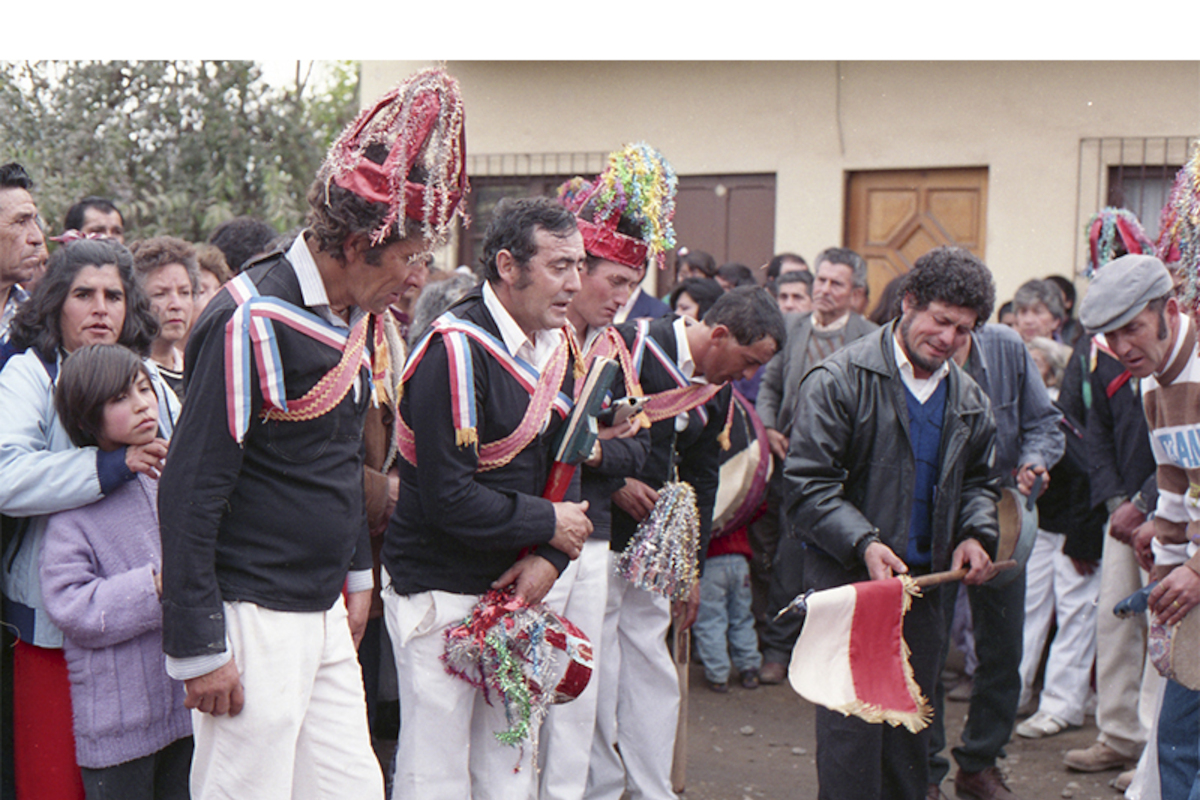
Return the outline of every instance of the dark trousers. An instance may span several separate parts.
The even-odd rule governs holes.
[[[189,777],[193,751],[193,738],[189,736],[178,740],[151,755],[110,767],[98,769],[81,768],[83,784],[87,800],[189,800]]]
[[[820,800],[925,800],[930,779],[928,773],[929,727],[914,735],[903,727],[870,723],[819,707],[816,711],[817,761]],[[927,698],[941,666],[945,633],[941,605],[943,593],[952,598],[953,594],[939,587],[924,590],[925,597],[914,599],[904,621],[904,638],[911,651],[910,662],[916,681]]]
[[[774,560],[781,539],[784,533],[786,521],[783,517],[783,493],[782,462],[777,462],[768,482],[766,498],[766,511],[748,526],[748,537],[753,555],[750,561],[750,574],[752,598],[752,611],[757,622],[766,620],[769,609],[769,593]]]
[[[805,589],[804,574],[805,550],[799,538],[791,535],[781,537],[773,564],[767,600],[767,619],[759,628],[760,651],[766,661],[786,664],[790,662],[792,652],[804,621],[802,614],[793,611],[776,621],[775,614]]]
[[[997,759],[1004,756],[1004,746],[1010,740],[1014,727],[1021,687],[1019,668],[1022,656],[1025,592],[1024,570],[1006,586],[997,588],[987,585],[967,587],[972,614],[977,665],[967,719],[960,746],[953,748],[952,753],[960,769],[967,772],[978,772],[993,766]],[[930,737],[929,773],[931,782],[940,783],[949,772],[949,762],[941,753],[946,746],[944,720],[944,689],[940,673],[949,644],[947,634],[939,667],[933,701],[935,714]],[[953,619],[953,592],[948,590],[945,606],[944,630],[948,632]]]

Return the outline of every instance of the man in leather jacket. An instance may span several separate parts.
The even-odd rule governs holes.
[[[918,259],[904,286],[902,318],[836,352],[804,376],[785,469],[791,530],[805,543],[805,585],[818,590],[865,580],[969,567],[965,582],[975,585],[989,578],[998,532],[996,512],[997,486],[989,471],[995,445],[995,427],[986,395],[950,358],[969,335],[991,315],[995,288],[986,266],[964,249],[939,248]],[[819,708],[817,718],[819,798],[925,797],[928,788],[927,729],[917,734]],[[913,601],[903,626],[914,676],[926,697],[933,691],[944,633],[941,590],[935,586]]]

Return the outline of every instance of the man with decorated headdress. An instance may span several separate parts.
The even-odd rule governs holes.
[[[512,672],[476,683],[447,672],[447,638],[491,590],[508,591],[502,602],[514,608],[539,601],[582,547],[592,527],[578,498],[578,482],[559,503],[543,496],[551,466],[550,441],[564,426],[575,388],[575,359],[565,330],[567,307],[580,286],[579,272],[586,257],[574,215],[550,199],[503,200],[497,207],[483,241],[484,282],[453,305],[414,346],[403,373],[404,387],[397,420],[400,456],[400,498],[383,540],[385,618],[396,657],[402,722],[393,787],[397,796],[427,799],[523,798],[533,790],[535,774],[530,761],[536,738],[496,736],[511,726],[505,709],[526,713],[529,699]],[[494,603],[475,619],[504,612]],[[498,700],[515,697],[516,707]],[[479,640],[491,630],[480,626]]]
[[[1122,365],[1102,332],[1085,338],[1086,424],[1084,432],[1089,462],[1090,499],[1094,507],[1104,506],[1108,518],[1102,551],[1096,635],[1096,712],[1097,740],[1087,747],[1069,750],[1063,755],[1066,766],[1075,771],[1092,772],[1126,769],[1117,782],[1127,785],[1133,778],[1132,768],[1144,746],[1152,713],[1154,674],[1145,668],[1147,626],[1144,618],[1127,620],[1108,613],[1116,603],[1139,589],[1145,583],[1132,544],[1136,530],[1154,525],[1146,520],[1156,501],[1155,463],[1142,404],[1141,383]],[[1126,254],[1153,254],[1155,250],[1135,216],[1125,209],[1105,208],[1093,215],[1085,229],[1089,246],[1085,276],[1093,280],[1104,265]]]
[[[462,100],[456,81],[439,69],[416,73],[359,116],[334,143],[309,192],[309,224],[288,251],[257,260],[210,301],[190,340],[186,360],[189,397],[159,489],[163,558],[163,630],[168,672],[185,683],[196,737],[190,789],[194,798],[383,798],[383,779],[371,747],[355,649],[365,624],[372,590],[371,551],[364,505],[362,431],[367,407],[388,389],[388,351],[379,317],[406,289],[412,273],[447,235],[466,188]]]
[[[646,415],[651,424],[649,454],[644,465],[612,492],[611,550],[621,573],[610,572],[597,674],[597,713],[585,798],[617,798],[625,791],[642,798],[674,798],[671,771],[680,699],[678,675],[664,638],[672,619],[670,597],[677,600],[678,624],[685,630],[694,621],[699,601],[696,558],[707,550],[719,471],[720,440],[727,441],[731,396],[727,381],[752,374],[778,350],[784,339],[782,315],[764,289],[747,287],[724,294],[700,323],[673,316],[628,322],[615,328],[614,344],[628,374],[636,374],[641,391],[647,396]],[[658,152],[641,143],[612,154],[606,173],[574,200],[589,253],[611,262],[632,264],[652,258],[662,267],[664,249],[671,247],[671,221],[676,181],[672,168]],[[694,495],[694,510],[680,514],[663,513],[682,496],[677,481],[689,484]],[[642,230],[621,229],[625,216]],[[660,575],[657,587],[637,578]]]

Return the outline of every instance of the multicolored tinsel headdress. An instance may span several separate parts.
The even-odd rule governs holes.
[[[389,205],[389,213],[372,235],[372,244],[381,243],[406,217],[424,223],[423,236],[431,240],[445,240],[455,214],[462,214],[459,204],[469,189],[465,166],[464,106],[457,82],[442,69],[432,68],[415,73],[364,112],[336,138],[317,176],[328,187],[331,182],[367,200]],[[372,145],[381,145],[389,152],[382,165],[365,156]]]
[[[1177,174],[1169,198],[1160,218],[1160,230],[1156,247],[1158,257],[1173,270],[1177,270],[1183,277],[1181,302],[1188,308],[1195,308],[1200,292],[1200,213],[1200,143],[1196,144],[1187,163]]]
[[[676,246],[672,220],[674,215],[677,179],[673,169],[660,152],[643,142],[627,146],[609,155],[607,168],[592,182],[577,178],[567,182],[559,190],[559,201],[576,215],[588,254],[638,269],[645,267],[652,257],[661,269],[665,264],[665,252]],[[618,232],[616,227],[623,217],[641,227],[642,237],[637,238]]]
[[[1085,276],[1091,278],[1099,268],[1121,255],[1128,254],[1153,254],[1154,248],[1136,216],[1128,210],[1114,207],[1105,207],[1091,217],[1084,229],[1089,241],[1089,257],[1085,270]]]

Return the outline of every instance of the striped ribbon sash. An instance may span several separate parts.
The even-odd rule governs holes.
[[[639,374],[647,350],[656,359],[678,385],[676,388],[650,395],[644,408],[646,414],[652,423],[671,418],[696,409],[703,423],[707,425],[708,415],[703,405],[721,389],[721,385],[693,383],[685,376],[676,363],[665,351],[659,343],[648,335],[650,320],[641,318],[637,322],[637,331],[632,352],[632,360]]]
[[[367,369],[373,377],[372,389],[387,371],[388,352],[383,337],[382,325],[369,322],[372,315],[366,315],[349,331],[330,324],[307,310],[279,298],[260,295],[249,276],[243,273],[226,285],[238,306],[226,327],[225,345],[228,424],[231,435],[240,445],[249,429],[252,405],[251,360],[257,369],[263,402],[261,416],[266,419],[291,422],[312,420],[326,414],[339,404],[354,384],[360,369]],[[300,398],[288,401],[275,327],[282,324],[343,353],[338,363]],[[373,328],[376,354],[374,365],[365,345],[369,331]]]
[[[476,325],[446,312],[434,322],[429,333],[415,347],[406,364],[402,377],[405,382],[411,377],[435,335],[441,336],[447,350],[451,396],[451,410],[457,446],[476,445],[478,450],[478,471],[488,471],[506,465],[536,437],[554,411],[565,417],[573,406],[573,401],[560,391],[570,360],[569,334],[564,330],[563,340],[552,356],[545,370],[540,373],[530,364],[512,355],[498,338]],[[478,438],[471,341],[478,343],[518,381],[531,397],[521,422],[510,434],[494,442],[480,443]],[[401,415],[397,415],[395,429],[400,455],[413,466],[418,465],[413,432]]]

